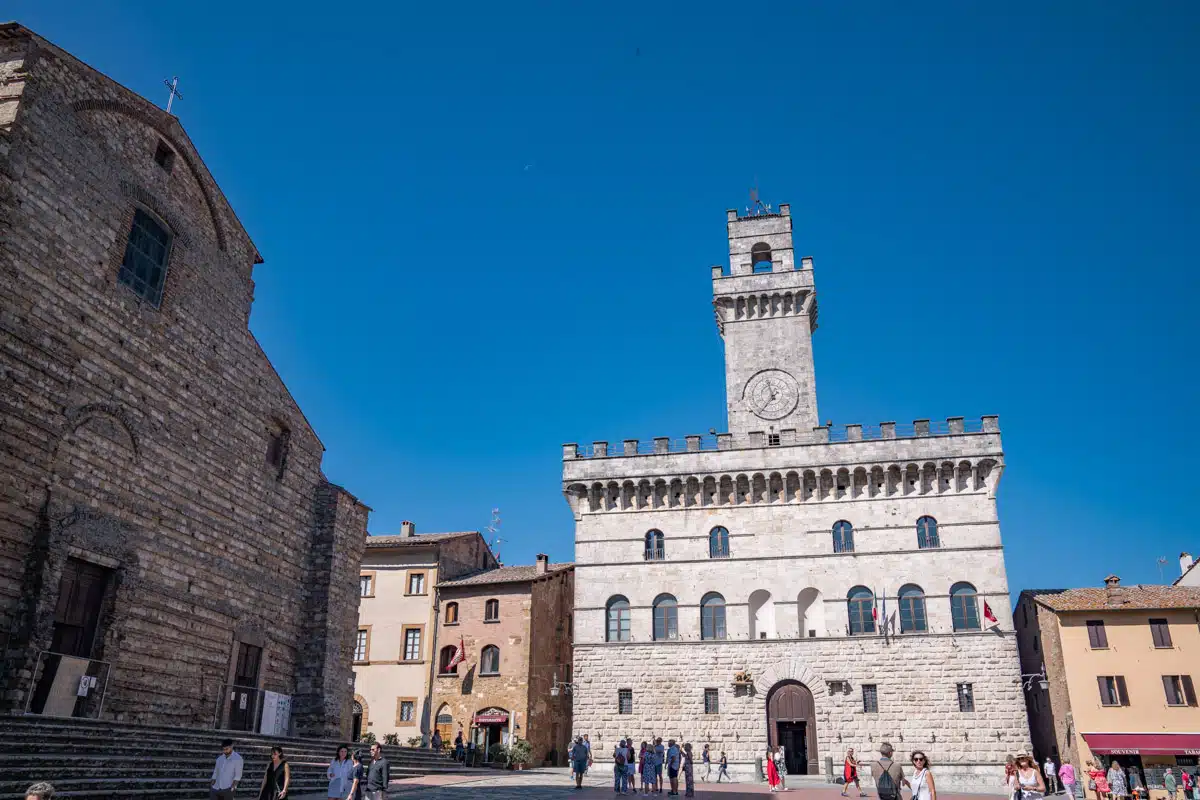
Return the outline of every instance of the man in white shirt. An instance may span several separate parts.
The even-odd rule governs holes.
[[[222,754],[217,757],[212,775],[209,800],[233,800],[235,791],[242,777],[243,765],[242,757],[233,750],[233,740],[225,739],[222,743]]]
[[[1057,793],[1056,780],[1056,768],[1051,758],[1048,755],[1043,767],[1046,789],[1048,794]]]

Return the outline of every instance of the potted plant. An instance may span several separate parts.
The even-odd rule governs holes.
[[[521,770],[528,764],[532,755],[532,748],[529,742],[515,737],[508,749],[508,757],[510,765],[512,765],[514,769]]]

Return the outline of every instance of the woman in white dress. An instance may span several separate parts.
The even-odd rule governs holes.
[[[915,771],[909,782],[912,792],[912,800],[937,800],[936,786],[927,757],[924,752],[918,750],[911,753],[911,762]]]
[[[1016,757],[1016,764],[1017,770],[1012,779],[1013,793],[1015,800],[1038,800],[1045,795],[1045,784],[1041,772],[1029,754],[1025,753],[1018,753]]]

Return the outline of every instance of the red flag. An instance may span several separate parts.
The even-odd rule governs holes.
[[[994,624],[998,624],[998,621],[994,614],[990,608],[989,604],[988,604],[985,599],[983,608],[984,610],[984,615],[987,620]]]
[[[460,635],[460,643],[457,649],[449,663],[447,668],[451,670],[455,668],[460,663],[465,662],[465,644],[463,639]]]

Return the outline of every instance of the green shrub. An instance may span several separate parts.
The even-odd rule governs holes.
[[[508,748],[507,756],[510,763],[516,765],[529,765],[532,754],[532,748],[529,742],[526,740],[515,738]]]
[[[490,761],[508,764],[508,749],[503,743],[498,743],[491,746],[488,751]]]
[[[374,733],[369,731],[360,733],[359,742],[369,745],[375,744],[377,740]]]
[[[406,740],[406,744],[410,747],[421,747],[423,743],[423,737],[419,735],[410,737]]]
[[[389,733],[383,735],[383,744],[387,745],[398,746],[399,744],[399,739],[398,734],[394,733]]]

